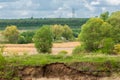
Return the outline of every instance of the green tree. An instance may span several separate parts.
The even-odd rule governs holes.
[[[105,22],[107,20],[109,16],[109,12],[107,12],[109,11],[105,12],[100,15],[100,18],[104,20]]]
[[[19,36],[17,43],[20,44],[25,44],[26,42],[26,40],[24,36]]]
[[[64,32],[63,30],[62,36],[67,40],[71,40],[73,37],[73,32],[71,28],[67,25],[64,25],[63,28]]]
[[[23,32],[19,35],[22,36],[23,36],[25,40],[26,41],[21,42],[24,43],[32,43],[34,41],[32,40],[34,35],[35,35],[35,32],[31,31],[25,31],[27,32]],[[22,38],[23,37],[19,38],[22,39]],[[22,40],[21,39],[21,41],[22,41]]]
[[[36,33],[34,37],[35,46],[38,52],[41,53],[41,52],[44,53],[50,53],[51,52],[52,44],[53,39],[52,41],[53,38],[52,37],[52,32],[50,28],[51,27],[45,26],[44,26],[40,28]]]
[[[116,43],[120,43],[120,11],[116,11],[118,12],[113,12],[110,16],[107,21],[109,22],[107,23],[110,23],[113,27],[113,38],[115,42]]]
[[[59,25],[53,25],[52,27],[52,31],[54,40],[60,40],[62,36],[63,30],[63,26]]]
[[[112,26],[106,22],[105,23],[102,19],[96,18],[91,18],[87,23],[82,26],[81,32],[79,36],[79,39],[83,42],[82,46],[83,45],[85,50],[90,51],[98,51],[99,50],[103,52],[103,47],[105,51],[105,48],[109,48],[108,46],[105,46],[109,44],[110,44],[110,46],[111,46],[112,42],[113,44],[112,36],[111,38],[112,34]],[[105,45],[106,40],[107,42],[109,39],[110,42]],[[112,47],[111,47],[110,47],[110,50],[113,46],[112,44]]]
[[[17,43],[18,38],[19,36],[19,32],[17,28],[18,27],[11,25],[13,26],[7,26],[3,33],[3,34],[7,40],[11,43]]]

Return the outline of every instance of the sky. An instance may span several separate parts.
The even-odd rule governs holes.
[[[69,18],[73,17],[80,18],[85,18],[98,16],[102,13],[108,11],[111,13],[111,12],[118,11],[120,10],[120,0],[0,0],[0,19],[6,19],[23,18],[29,18],[33,16],[35,18]]]

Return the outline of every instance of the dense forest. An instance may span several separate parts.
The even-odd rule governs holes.
[[[30,29],[36,29],[44,25],[51,25],[58,24],[65,25],[65,24],[71,27],[72,28],[78,28],[84,24],[88,19],[89,18],[28,18],[24,19],[0,19],[0,30],[6,29],[5,28],[6,26],[15,25],[20,29],[24,30],[27,29],[27,30]]]

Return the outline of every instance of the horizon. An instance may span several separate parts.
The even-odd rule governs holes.
[[[102,13],[107,11],[111,13],[115,11],[119,11],[120,9],[120,1],[118,0],[74,0],[74,3],[73,0],[64,0],[66,1],[62,0],[0,0],[0,19],[19,19],[32,18],[30,17],[37,18],[88,18],[98,16]]]

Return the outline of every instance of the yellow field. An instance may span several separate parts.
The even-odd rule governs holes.
[[[27,54],[25,53],[30,54],[37,54],[37,52],[34,46],[34,44],[5,44],[4,47],[4,54]],[[53,45],[52,52],[53,54],[57,54],[59,52],[63,50],[68,51],[66,52],[71,53],[73,48],[76,46],[80,45],[80,43],[78,42],[68,42],[64,43],[54,43]]]

